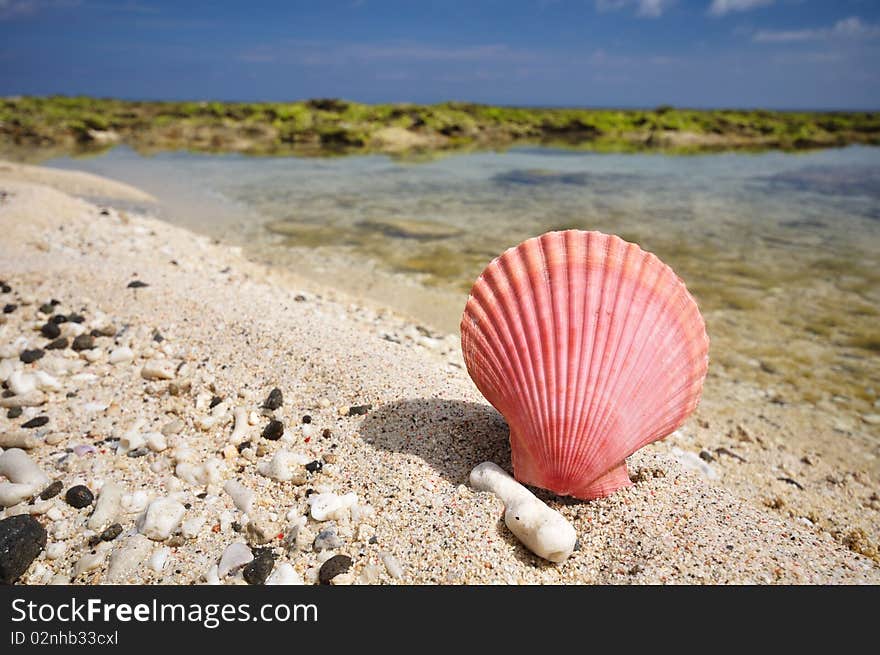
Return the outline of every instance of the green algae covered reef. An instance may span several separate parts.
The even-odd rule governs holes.
[[[687,153],[719,150],[806,149],[861,144],[880,144],[880,112],[789,112],[758,110],[693,110],[663,106],[652,110],[582,109],[505,107],[453,102],[430,105],[400,104],[369,105],[334,99],[321,99],[282,103],[160,102],[52,96],[0,98],[0,153],[29,159],[45,154],[98,151],[122,142],[142,152],[181,149],[205,152],[317,155],[381,152],[417,156],[422,153],[502,147],[527,143],[571,147],[602,151],[658,151]]]

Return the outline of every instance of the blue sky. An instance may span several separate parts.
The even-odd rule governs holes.
[[[599,106],[656,106],[810,108],[880,108],[880,2],[871,0],[451,0],[433,2],[409,0],[340,0],[268,2],[129,0],[0,0],[0,94],[81,94],[146,99],[286,100],[314,97],[339,97],[366,102],[465,100],[501,104]]]

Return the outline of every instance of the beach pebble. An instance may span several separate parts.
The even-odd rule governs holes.
[[[237,445],[245,441],[248,423],[247,409],[239,407],[233,411],[234,425],[233,431],[230,436],[229,441],[232,445]]]
[[[340,496],[334,493],[321,493],[309,496],[308,501],[311,517],[317,521],[324,521],[333,519],[338,520],[345,517],[352,506],[357,503],[357,496],[354,492]]]
[[[333,579],[337,576],[346,573],[350,568],[352,564],[352,559],[346,555],[340,554],[327,559],[321,566],[319,570],[318,577],[320,584],[325,585],[330,584]]]
[[[0,521],[0,584],[11,585],[24,573],[46,545],[47,539],[47,532],[38,521],[29,515],[16,515]]]
[[[56,392],[61,390],[62,386],[58,379],[46,372],[41,370],[38,370],[33,373],[36,379],[37,388],[43,391],[54,391]]]
[[[66,349],[69,345],[69,339],[66,337],[59,337],[46,344],[45,349],[48,350],[62,350]]]
[[[237,509],[246,514],[250,513],[252,508],[255,496],[254,492],[235,480],[229,480],[224,484],[223,489],[232,499],[233,503]]]
[[[106,482],[101,489],[93,512],[87,523],[88,528],[94,530],[99,530],[115,520],[120,510],[122,500],[124,493],[124,489],[120,486],[112,482]]]
[[[46,396],[42,391],[34,390],[26,393],[10,397],[0,398],[0,407],[8,408],[25,407],[36,407],[44,404],[47,400]]]
[[[142,534],[135,534],[128,537],[115,548],[110,557],[106,578],[106,582],[113,583],[122,583],[127,582],[137,569],[148,557],[152,548],[152,542]]]
[[[516,537],[530,550],[544,559],[558,563],[563,562],[573,552],[577,536],[573,527],[562,515],[545,504],[501,468],[492,462],[484,462],[473,469],[469,477],[470,484],[475,490],[492,492],[501,499],[505,506],[504,520],[507,526]]]
[[[677,447],[673,447],[672,452],[684,470],[694,472],[709,480],[716,480],[720,476],[712,465],[700,458],[698,454],[688,451],[683,450]]]
[[[106,542],[113,541],[121,534],[123,530],[121,524],[115,523],[109,526],[99,535],[99,539]]]
[[[41,326],[40,331],[43,337],[52,340],[59,338],[61,334],[61,330],[57,323],[50,321]]]
[[[372,404],[366,404],[362,405],[352,406],[348,409],[347,415],[349,417],[366,415],[372,408]]]
[[[274,558],[269,550],[262,550],[254,557],[252,561],[245,565],[242,571],[243,579],[250,585],[264,585],[274,566]]]
[[[395,557],[389,553],[385,552],[381,556],[382,561],[389,575],[394,579],[398,580],[403,577],[403,567]]]
[[[20,370],[16,370],[7,378],[7,387],[16,396],[29,394],[37,389],[37,383],[36,376],[26,373]]]
[[[103,565],[109,549],[109,544],[101,543],[92,550],[84,554],[77,560],[74,566],[72,574],[74,578],[82,574],[96,569]]]
[[[282,391],[278,388],[273,388],[264,402],[262,406],[266,409],[273,410],[273,411],[279,408],[283,405],[283,396]]]
[[[78,485],[68,489],[65,495],[65,499],[69,506],[80,509],[90,506],[94,499],[93,493],[85,485]]]
[[[0,475],[7,478],[9,482],[0,482],[0,506],[9,507],[18,503],[34,495],[46,487],[50,481],[48,477],[30,458],[25,451],[17,448],[11,448],[0,454]]]
[[[150,360],[144,364],[141,370],[141,377],[148,380],[169,380],[174,378],[175,370],[175,366],[173,362],[161,360]]]
[[[274,539],[279,533],[279,527],[262,517],[251,519],[248,523],[245,530],[249,543],[260,545],[268,543]]]
[[[291,564],[285,562],[278,565],[271,574],[266,581],[266,585],[303,585],[304,581]]]
[[[250,548],[244,542],[234,542],[225,549],[220,559],[218,566],[217,575],[221,580],[231,573],[236,571],[247,564],[253,561],[254,557]]]
[[[190,539],[197,537],[205,523],[205,517],[200,515],[186,520],[181,524],[181,533],[183,537]]]
[[[47,559],[52,560],[56,560],[63,556],[67,549],[66,543],[62,541],[56,541],[46,546],[45,550]]]
[[[287,482],[292,482],[295,484],[302,484],[306,482],[306,477],[303,467],[310,459],[303,455],[285,450],[278,450],[269,463],[263,462],[258,465],[258,472],[262,475],[278,481]]]
[[[61,480],[56,480],[53,482],[40,493],[39,497],[43,500],[48,500],[58,495],[63,489],[63,484]]]
[[[41,349],[31,349],[22,351],[19,356],[20,361],[26,364],[32,363],[40,359],[45,355],[45,351]]]
[[[128,514],[140,513],[148,506],[150,499],[150,494],[147,490],[141,489],[129,494],[127,493],[122,496],[120,503],[120,507],[122,511]],[[99,505],[102,498],[99,495]]]
[[[160,432],[150,432],[145,435],[144,439],[147,447],[154,452],[161,452],[167,449],[168,446],[166,437]]]
[[[81,333],[74,338],[70,348],[77,352],[90,350],[94,348],[94,338],[89,334]]]
[[[183,504],[176,500],[167,497],[154,500],[148,505],[145,511],[139,518],[137,523],[138,531],[148,538],[159,541],[167,539],[180,523],[186,510]]]
[[[161,573],[165,566],[169,555],[170,555],[171,551],[170,547],[160,547],[152,554],[149,560],[148,565],[151,570],[156,573]]]
[[[47,416],[37,416],[23,423],[20,427],[27,429],[32,429],[42,427],[49,423],[49,419]]]
[[[35,447],[40,441],[33,433],[21,431],[5,431],[0,433],[0,448],[17,448],[29,450]]]
[[[174,419],[164,424],[159,431],[165,436],[168,437],[181,433],[185,428],[185,424],[179,419]]]
[[[116,365],[117,364],[131,362],[134,358],[134,354],[131,348],[125,347],[119,347],[112,350],[108,358],[109,363]]]
[[[326,529],[319,532],[313,543],[313,550],[316,552],[320,552],[326,550],[334,550],[342,546],[344,544],[333,529]]]
[[[284,425],[282,421],[273,419],[266,426],[262,432],[262,438],[269,440],[276,441],[280,439],[284,433]]]

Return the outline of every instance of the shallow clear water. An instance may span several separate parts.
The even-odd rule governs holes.
[[[536,148],[452,156],[416,163],[375,156],[322,159],[276,158],[170,153],[143,157],[124,147],[92,159],[54,159],[49,165],[87,170],[135,184],[161,198],[164,218],[245,246],[251,256],[395,306],[442,329],[455,330],[470,285],[488,261],[508,247],[547,230],[574,227],[616,233],[656,253],[677,271],[700,302],[710,330],[713,361],[735,375],[810,402],[828,401],[863,414],[879,413],[880,363],[880,149],[855,147],[802,154],[767,153],[672,156],[657,154],[597,154]]]

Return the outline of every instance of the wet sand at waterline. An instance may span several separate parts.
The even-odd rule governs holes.
[[[86,331],[97,331],[90,349],[52,351],[22,368],[54,371],[61,388],[46,390],[47,402],[13,419],[0,415],[4,433],[20,432],[22,423],[44,415],[49,421],[32,430],[30,457],[66,490],[81,483],[97,495],[110,482],[124,490],[113,517],[122,532],[103,542],[104,527],[85,529],[90,509],[76,509],[59,496],[5,508],[4,516],[31,512],[48,530],[48,545],[20,581],[26,583],[123,581],[185,583],[213,580],[212,568],[232,543],[249,541],[272,551],[276,571],[287,564],[306,582],[315,582],[321,562],[331,555],[348,555],[351,567],[333,579],[335,583],[616,582],[879,582],[876,545],[880,534],[880,500],[877,495],[876,432],[871,407],[852,409],[832,398],[804,399],[784,385],[759,378],[774,362],[757,362],[755,376],[740,375],[738,342],[713,333],[713,325],[741,321],[741,330],[758,329],[729,308],[705,308],[714,349],[703,404],[680,431],[632,456],[628,466],[636,484],[605,499],[584,503],[538,493],[572,522],[579,535],[579,549],[562,565],[547,564],[524,549],[503,526],[500,501],[466,487],[468,471],[484,459],[511,468],[505,424],[480,396],[463,369],[455,335],[421,325],[403,314],[300,275],[295,264],[265,267],[249,248],[240,249],[153,218],[163,212],[134,190],[108,187],[87,192],[99,205],[72,196],[68,172],[41,172],[38,182],[27,170],[5,165],[0,170],[0,277],[11,287],[2,302],[16,305],[0,327],[0,346],[43,348],[44,304],[57,300],[50,312],[81,314]],[[165,498],[185,508],[178,529],[145,542],[135,521],[148,503]],[[308,492],[357,494],[357,509],[329,522],[306,521]],[[284,448],[316,463],[304,479],[282,482],[260,474],[260,466]],[[270,419],[261,406],[274,387],[283,391],[283,405],[271,413],[285,425],[279,441],[261,437]],[[222,486],[233,479],[255,494],[245,516]],[[137,434],[164,435],[167,448],[139,446],[125,454],[117,439],[136,440]],[[246,417],[246,448],[229,446],[235,411]],[[132,356],[110,363],[114,350],[129,347]],[[135,552],[140,559],[126,569],[126,554]],[[241,571],[223,580],[242,583]]]

